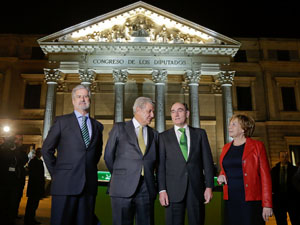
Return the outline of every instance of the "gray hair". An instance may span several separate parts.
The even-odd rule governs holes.
[[[146,103],[150,103],[153,107],[155,104],[155,103],[151,98],[145,97],[138,97],[135,101],[134,105],[133,106],[133,114],[137,113],[136,112],[136,108],[138,107],[142,109],[145,107]]]
[[[84,89],[88,91],[89,98],[91,98],[91,92],[89,88],[90,87],[85,86],[80,84],[81,85],[78,85],[72,89],[72,99],[76,98],[75,97],[75,93],[77,90]]]

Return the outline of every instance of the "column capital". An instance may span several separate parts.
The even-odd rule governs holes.
[[[82,84],[89,84],[93,83],[93,82],[95,78],[96,73],[95,70],[91,69],[80,69],[78,70],[79,74],[79,77],[81,81]]]
[[[199,85],[200,75],[201,77],[201,71],[199,70],[186,70],[185,73],[185,80],[187,81],[188,85]]]
[[[62,77],[61,76],[59,69],[54,69],[44,68],[45,79],[48,85],[49,84],[57,84],[58,80]]]
[[[119,69],[114,69],[112,72],[113,77],[115,84],[125,84],[127,82],[128,76],[128,71],[127,69],[123,69],[117,70]]]
[[[234,79],[235,71],[222,71],[217,75],[217,79],[218,81],[221,85],[222,86],[232,86],[232,85]]]
[[[164,69],[162,70],[153,70],[152,73],[152,79],[155,84],[164,84],[167,79],[168,71]]]

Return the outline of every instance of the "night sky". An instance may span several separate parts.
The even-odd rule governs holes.
[[[220,4],[216,1],[208,0],[204,1],[200,0],[196,1],[184,0],[179,4],[179,0],[168,1],[164,0],[145,0],[144,2],[148,3],[164,10],[208,28],[229,37],[248,37],[261,38],[265,37],[274,38],[300,38],[300,20],[299,7],[295,6],[296,2],[288,4],[278,3],[275,1],[268,1],[270,6],[263,6],[264,1],[257,2],[241,0],[238,4],[228,1]],[[49,1],[41,0],[38,4],[28,1],[19,2],[11,1],[6,8],[6,11],[3,7],[0,14],[0,33],[29,34],[43,34],[48,35],[77,24],[136,2],[128,0],[96,0],[98,1],[82,0],[80,4],[75,1],[56,1],[58,0]]]

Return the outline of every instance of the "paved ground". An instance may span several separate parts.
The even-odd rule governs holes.
[[[50,225],[50,218],[51,200],[51,196],[40,201],[39,207],[36,213],[36,219],[41,222],[42,222],[43,225]],[[25,188],[23,198],[22,198],[19,210],[19,214],[22,218],[22,219],[18,219],[16,224],[19,225],[23,225],[23,218],[24,216],[27,198],[25,192],[26,194],[26,186]],[[275,219],[274,216],[273,216],[270,221],[265,224],[267,225],[276,225]],[[218,225],[216,224],[210,224],[213,225]],[[107,224],[102,224],[105,225],[109,225]],[[290,225],[291,225],[290,221],[289,224]]]

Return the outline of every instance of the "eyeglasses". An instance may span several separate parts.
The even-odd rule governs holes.
[[[177,109],[179,110],[171,110],[171,114],[180,113],[182,113],[186,111],[185,109],[181,108]]]

